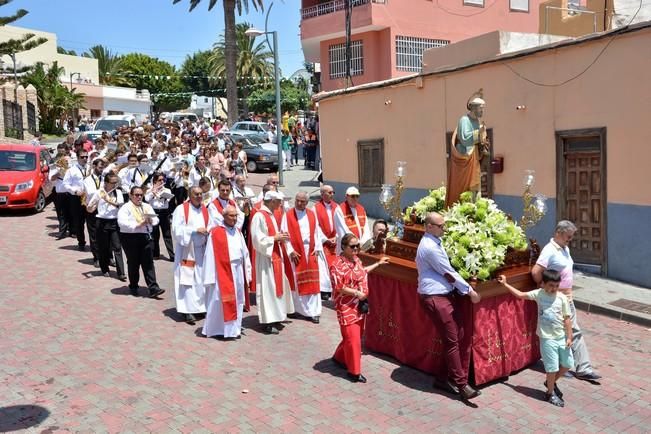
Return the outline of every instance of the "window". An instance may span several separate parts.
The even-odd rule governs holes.
[[[358,185],[363,189],[379,189],[384,182],[384,139],[358,141],[357,145],[358,149]]]
[[[463,4],[466,5],[482,7],[484,7],[484,0],[463,0]]]
[[[422,68],[422,62],[423,52],[428,49],[447,45],[451,41],[402,36],[396,36],[396,68],[401,71],[420,72]]]
[[[509,4],[511,12],[512,11],[525,12],[529,12],[529,0],[509,0]]]
[[[204,103],[208,103],[209,102],[207,97],[204,98]]]
[[[345,77],[346,73],[346,47],[345,43],[330,45],[329,48],[329,56],[330,78],[332,79]],[[351,49],[350,70],[351,76],[361,75],[364,73],[363,62],[363,45],[361,40],[351,42]]]

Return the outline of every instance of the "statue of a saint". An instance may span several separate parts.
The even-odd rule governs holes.
[[[486,128],[483,118],[485,102],[482,98],[482,89],[471,96],[467,103],[468,112],[459,119],[457,127],[453,134],[450,149],[450,169],[448,175],[446,199],[446,207],[450,206],[459,200],[460,195],[464,192],[471,191],[476,199],[481,194],[481,172],[480,161],[488,152],[489,145]]]

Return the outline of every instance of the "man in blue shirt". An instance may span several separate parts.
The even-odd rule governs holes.
[[[445,251],[441,245],[441,238],[445,231],[445,220],[440,214],[432,212],[425,219],[425,233],[418,246],[416,257],[416,262],[418,273],[418,286],[417,290],[423,307],[434,323],[442,332],[446,352],[445,356],[448,372],[448,377],[445,381],[435,378],[434,386],[459,394],[464,399],[471,399],[479,395],[479,391],[468,385],[468,375],[470,351],[469,343],[465,345],[460,345],[463,341],[463,325],[458,306],[461,296],[468,295],[473,303],[477,303],[482,299],[474,290],[452,267]]]

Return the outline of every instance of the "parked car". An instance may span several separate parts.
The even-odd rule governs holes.
[[[237,133],[245,135],[251,134],[260,136],[262,138],[266,138],[269,128],[267,124],[263,122],[243,121],[234,123],[230,130],[231,133]]]
[[[180,122],[187,119],[188,120],[193,123],[197,123],[198,117],[195,113],[187,112],[174,112],[172,113],[168,113],[168,115],[166,119],[167,120],[174,122]]]
[[[136,127],[138,123],[134,115],[110,115],[98,119],[93,130],[85,132],[90,140],[95,140],[101,136],[102,132],[107,132],[112,133],[116,131],[121,127]]]
[[[35,146],[27,144],[0,144],[0,209],[32,209],[39,213],[45,208],[47,198],[53,193],[53,184],[49,179],[49,164],[52,163],[52,158],[46,146]]]
[[[270,143],[266,137],[261,137],[257,135],[244,135],[245,138],[254,144],[260,145],[261,146],[265,149],[272,151],[277,151],[278,147],[276,143]]]
[[[249,137],[233,134],[230,136],[234,143],[240,143],[247,156],[247,162],[246,167],[248,172],[254,172],[265,169],[278,170],[278,153],[274,150],[269,150],[251,141]]]

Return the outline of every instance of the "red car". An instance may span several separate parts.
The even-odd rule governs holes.
[[[53,161],[47,148],[43,146],[35,146],[28,144],[0,144],[0,209],[33,209],[38,213],[46,207],[46,200],[53,191],[53,184],[49,179],[49,164]]]

